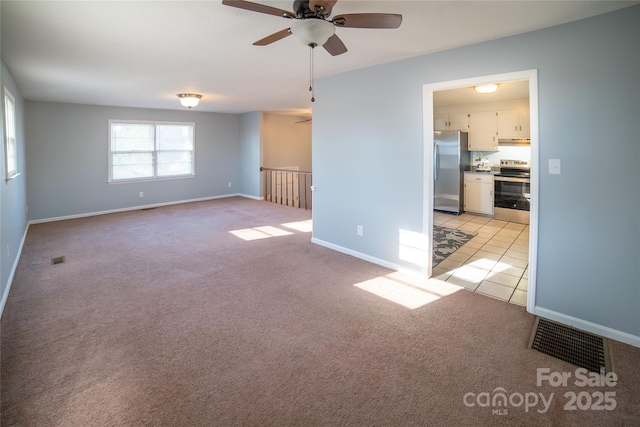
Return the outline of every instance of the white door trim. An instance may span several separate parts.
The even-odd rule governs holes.
[[[424,173],[423,214],[423,228],[428,246],[428,256],[427,265],[424,272],[428,277],[432,277],[432,265],[433,195],[434,191],[433,174],[434,129],[433,124],[433,93],[437,91],[461,88],[490,83],[529,80],[529,93],[531,153],[531,198],[530,225],[529,260],[529,275],[526,310],[533,314],[535,309],[538,233],[539,185],[539,159],[538,74],[537,68],[520,71],[475,77],[465,79],[432,83],[423,85],[423,142],[424,150],[423,169]]]

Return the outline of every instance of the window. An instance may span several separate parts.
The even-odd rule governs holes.
[[[17,168],[17,152],[16,129],[15,99],[5,86],[4,91],[4,102],[5,138],[5,142],[4,146],[5,154],[5,178],[7,182],[19,175]]]
[[[154,122],[122,121],[110,120],[109,152],[109,182],[173,178],[194,176],[194,123]]]

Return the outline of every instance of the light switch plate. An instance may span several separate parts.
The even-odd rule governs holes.
[[[549,174],[561,174],[561,160],[559,159],[549,159]]]

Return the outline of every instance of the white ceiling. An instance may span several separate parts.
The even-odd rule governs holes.
[[[511,82],[495,82],[499,84],[497,91],[489,94],[482,94],[475,91],[473,87],[469,87],[457,89],[446,90],[434,92],[433,97],[433,103],[438,106],[445,105],[470,104],[491,102],[520,99],[529,99],[529,81],[513,81]]]
[[[309,50],[292,36],[265,47],[252,46],[253,42],[290,25],[290,20],[222,5],[220,1],[13,1],[1,0],[1,54],[25,98],[32,100],[165,109],[180,109],[176,93],[193,92],[204,94],[199,111],[238,113],[257,110],[302,113],[311,109],[309,86]],[[323,48],[315,51],[316,78],[539,29],[593,16],[636,4],[640,1],[365,1],[339,0],[332,15],[363,12],[401,13],[404,21],[398,30],[382,30],[339,28],[335,30],[350,51],[332,58]],[[292,10],[293,1],[256,1],[285,10]]]

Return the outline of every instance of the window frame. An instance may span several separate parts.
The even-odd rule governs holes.
[[[154,181],[158,181],[191,178],[196,177],[196,129],[195,122],[173,121],[139,120],[132,120],[108,119],[108,139],[107,144],[108,166],[108,184],[118,184],[135,182]],[[119,124],[131,124],[148,125],[153,126],[154,131],[153,140],[152,162],[153,168],[153,176],[137,178],[113,179],[113,165],[112,136],[113,126]],[[163,176],[158,176],[158,152],[167,152],[173,150],[158,150],[158,127],[163,125],[182,125],[191,126],[192,132],[191,166],[191,173],[177,175]]]
[[[5,182],[7,183],[22,174],[18,171],[18,155],[17,132],[17,120],[16,103],[15,98],[6,86],[3,86],[3,113],[4,131],[3,140],[5,171]],[[10,147],[12,144],[13,160],[15,164],[15,169],[10,171]],[[12,110],[13,116],[10,121],[9,114],[9,109],[7,103],[8,99],[12,104]],[[13,130],[13,136],[9,137],[10,130]]]

